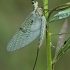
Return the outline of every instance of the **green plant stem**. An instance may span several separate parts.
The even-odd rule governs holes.
[[[44,13],[46,18],[48,18],[48,0],[44,0],[43,3],[44,1]]]
[[[52,70],[52,64],[51,51],[51,33],[49,31],[49,27],[46,33],[46,39],[47,45],[46,43],[47,47],[47,70]]]
[[[47,44],[46,42],[47,50],[47,70],[52,70],[52,64],[51,51],[51,33],[49,31],[49,27],[47,27],[46,34],[46,40]],[[48,21],[48,0],[43,0],[44,4],[44,12],[46,19],[47,23]],[[48,26],[48,25],[47,24],[47,26]]]

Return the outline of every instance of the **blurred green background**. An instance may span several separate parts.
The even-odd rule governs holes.
[[[14,34],[17,30],[18,28],[23,22],[28,15],[29,13],[33,11],[33,7],[31,3],[31,0],[0,0],[0,70],[32,70],[33,65],[35,60],[36,52],[38,42],[38,38],[26,47],[16,51],[12,52],[8,52],[6,49],[8,43],[10,39]],[[47,67],[47,62],[46,58],[47,60],[46,53],[46,43],[44,39],[43,45],[42,45],[40,50],[38,59],[37,64],[35,70],[45,70],[47,69],[46,65]],[[58,61],[55,66],[55,69],[53,70],[70,70],[70,51],[69,51],[63,55]],[[63,20],[57,21],[50,24],[50,31],[53,33],[59,33],[62,25],[64,22],[64,18]],[[59,5],[63,4],[67,2],[69,2],[69,0],[49,0],[49,9],[51,9]],[[53,36],[52,39],[53,42],[52,42],[55,47],[57,44],[58,36]],[[38,0],[39,4],[39,6],[43,6],[43,0]],[[55,50],[56,49],[52,47],[52,59],[54,56]],[[68,28],[68,31],[70,31],[70,28]],[[70,18],[68,18],[69,19],[70,21]],[[68,34],[67,37],[69,36]],[[70,27],[70,24],[69,25]]]

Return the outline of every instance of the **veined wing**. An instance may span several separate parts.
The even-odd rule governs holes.
[[[23,24],[22,24],[18,30],[15,34],[10,41],[7,46],[7,50],[9,51],[13,51],[21,48],[27,45],[37,38],[40,33],[41,19],[39,15],[38,16],[38,12],[37,14],[34,10],[26,19]]]
[[[41,28],[39,41],[38,46],[38,48],[40,48],[43,42],[45,34],[46,28],[46,19],[44,15],[41,17]]]

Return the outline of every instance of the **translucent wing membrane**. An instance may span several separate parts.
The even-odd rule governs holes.
[[[13,51],[23,47],[27,45],[37,38],[40,33],[41,21],[41,19],[37,12],[33,11],[26,19],[23,24],[22,24],[18,30],[15,34],[10,41],[7,46],[7,50],[9,51]]]
[[[28,31],[30,32],[26,33],[28,32],[24,33],[21,31],[17,31],[17,32],[14,36],[10,41],[7,47],[8,52],[9,51],[13,51],[23,47],[30,43],[34,40],[36,39],[40,32],[40,28],[38,31],[32,32]]]

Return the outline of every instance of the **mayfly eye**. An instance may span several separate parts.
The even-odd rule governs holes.
[[[35,1],[34,0],[30,0],[32,1],[32,3],[33,5]]]

